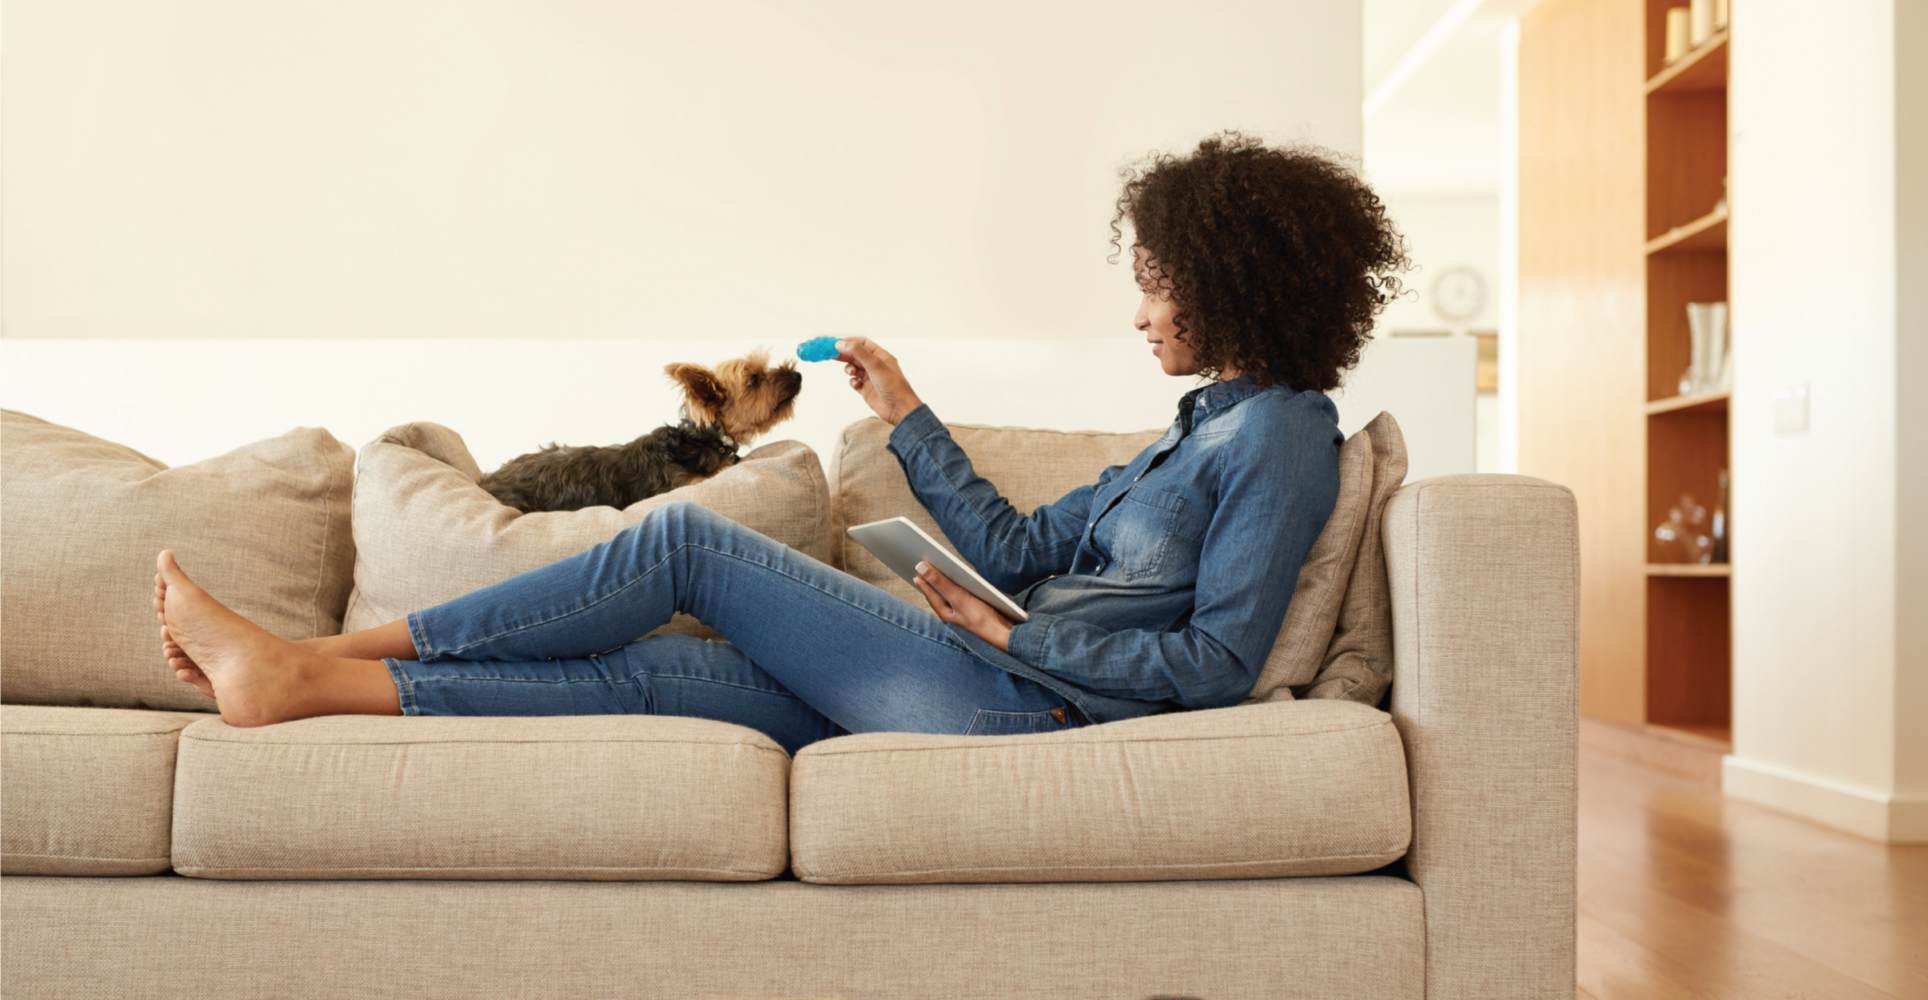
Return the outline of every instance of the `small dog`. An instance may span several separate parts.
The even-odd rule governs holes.
[[[552,444],[513,459],[479,481],[481,486],[502,503],[523,512],[571,511],[602,504],[621,509],[641,500],[707,478],[738,462],[738,448],[790,416],[803,379],[793,361],[771,368],[767,350],[758,350],[745,357],[719,364],[715,370],[692,364],[670,364],[664,371],[685,393],[681,422],[663,426],[625,445],[569,447]]]

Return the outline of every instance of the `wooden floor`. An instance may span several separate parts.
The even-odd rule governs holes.
[[[1581,755],[1579,838],[1578,996],[1582,1000],[1670,1000],[1674,998],[1842,998],[1928,998],[1928,845],[1887,847],[1767,809],[1725,799],[1716,790],[1584,748]]]

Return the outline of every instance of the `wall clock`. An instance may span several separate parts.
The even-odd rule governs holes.
[[[1478,271],[1468,266],[1458,265],[1443,269],[1433,286],[1432,303],[1435,313],[1442,319],[1455,323],[1466,323],[1480,314],[1485,302],[1484,282]]]

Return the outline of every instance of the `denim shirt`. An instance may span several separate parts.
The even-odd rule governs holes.
[[[982,477],[931,410],[923,405],[899,421],[888,441],[915,494],[966,560],[993,585],[1012,595],[1031,617],[1011,630],[1007,652],[953,624],[950,629],[982,659],[1063,695],[1093,723],[1175,710],[1235,705],[1250,693],[1280,630],[1303,561],[1334,508],[1338,490],[1336,409],[1326,395],[1277,385],[1261,389],[1242,377],[1192,390],[1181,398],[1176,419],[1163,437],[1125,465],[1106,468],[1097,481],[1023,516]]]

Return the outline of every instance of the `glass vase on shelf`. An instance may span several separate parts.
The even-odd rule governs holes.
[[[1731,372],[1731,350],[1728,341],[1728,308],[1725,302],[1688,303],[1686,307],[1690,333],[1690,364],[1680,377],[1677,391],[1683,396],[1727,390],[1730,386]]]
[[[1677,504],[1669,510],[1667,519],[1654,529],[1661,563],[1709,564],[1712,560],[1714,545],[1707,509],[1696,502],[1690,494],[1683,494]]]
[[[1712,563],[1725,564],[1729,563],[1730,530],[1727,511],[1729,500],[1730,476],[1728,470],[1722,469],[1719,478],[1719,494],[1716,505],[1711,516],[1711,527],[1712,543],[1710,557]]]

